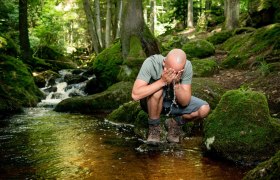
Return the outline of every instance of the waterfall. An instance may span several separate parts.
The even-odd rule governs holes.
[[[87,77],[83,76],[83,72],[79,74],[73,74],[73,70],[72,70],[66,69],[68,70],[63,70],[59,71],[60,78],[55,79],[55,84],[50,86],[49,82],[50,78],[46,79],[46,83],[45,87],[41,88],[41,91],[45,94],[46,98],[41,101],[37,106],[42,107],[53,107],[63,100],[69,98],[69,97],[80,96],[84,96],[87,94],[83,91],[86,85],[87,81],[95,77]],[[77,83],[70,82],[70,80],[66,80],[67,76],[69,78],[76,79]]]

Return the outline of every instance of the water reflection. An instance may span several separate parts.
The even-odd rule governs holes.
[[[203,157],[200,151],[199,146],[200,138],[195,138],[185,140],[180,149],[171,151],[140,153],[135,150],[139,145],[138,139],[134,137],[127,131],[120,131],[118,127],[112,126],[90,116],[74,114],[63,114],[54,112],[50,109],[38,108],[30,108],[22,115],[18,115],[4,121],[5,126],[0,128],[0,145],[1,149],[0,154],[1,165],[0,176],[1,179],[241,179],[244,173],[235,167],[219,162],[215,162]]]

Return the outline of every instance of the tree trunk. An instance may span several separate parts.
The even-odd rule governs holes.
[[[106,21],[106,25],[105,40],[105,46],[106,48],[109,47],[109,46],[111,42],[111,19],[112,21],[111,16],[111,0],[107,0],[107,8]]]
[[[98,0],[94,0],[95,8],[95,12],[96,26],[96,30],[98,38],[101,48],[103,48],[103,45],[102,32],[101,20],[100,15],[100,1]]]
[[[187,27],[192,28],[193,28],[193,0],[188,0],[188,15],[187,19],[188,17],[187,22]]]
[[[20,48],[21,56],[25,62],[31,62],[29,61],[33,58],[32,57],[30,46],[28,30],[28,5],[27,0],[19,0],[19,34]]]
[[[123,5],[122,0],[119,0],[118,3],[117,7],[118,9],[117,25],[116,38],[119,38],[120,36],[121,22],[122,13],[123,9]]]
[[[138,36],[141,41],[142,47],[144,49],[146,56],[150,56],[151,55],[160,53],[158,44],[157,44],[156,40],[153,36],[150,31],[145,24],[143,16],[143,13],[142,0],[124,0],[123,2],[124,6],[124,10],[121,29],[121,37],[122,51],[124,58],[126,58],[130,51],[130,41],[132,36],[136,36],[137,38]]]
[[[155,26],[156,21],[155,23],[156,18],[155,20],[156,16],[156,1],[154,0],[150,0],[150,12],[151,10],[150,17],[150,29],[153,35],[154,34]]]
[[[96,33],[95,26],[92,15],[92,10],[91,12],[90,4],[89,0],[83,0],[84,11],[85,11],[86,16],[88,25],[88,29],[91,39],[92,42],[91,42],[95,52],[97,55],[100,51],[100,46],[98,38]]]
[[[226,19],[225,26],[227,30],[232,30],[238,27],[239,23],[239,8],[240,10],[239,4],[239,0],[225,0],[225,9]]]

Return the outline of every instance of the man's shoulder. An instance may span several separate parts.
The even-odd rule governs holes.
[[[156,63],[161,63],[164,59],[165,57],[163,55],[159,54],[155,54],[150,56],[146,59],[146,61],[150,61]]]

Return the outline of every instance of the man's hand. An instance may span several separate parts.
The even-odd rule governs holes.
[[[162,75],[162,77],[161,77],[164,82],[166,82],[166,84],[169,84],[173,82],[174,80],[177,84],[180,81],[182,74],[184,70],[184,69],[178,72],[177,73],[174,69],[170,68],[166,69],[168,68],[164,68]]]

